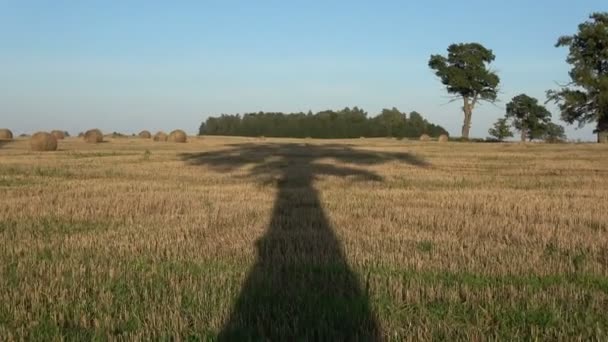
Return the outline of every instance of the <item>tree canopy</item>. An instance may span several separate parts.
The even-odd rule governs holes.
[[[556,47],[569,47],[567,61],[572,67],[569,73],[572,82],[560,89],[548,91],[548,98],[558,103],[562,119],[570,124],[577,123],[581,126],[595,121],[598,135],[598,141],[608,143],[608,12],[602,13],[593,13],[589,20],[579,25],[577,33],[571,36],[562,36],[557,42]]]
[[[551,114],[543,105],[539,104],[538,100],[525,94],[521,94],[513,98],[506,106],[506,118],[512,120],[512,126],[521,132],[521,141],[537,139],[542,138],[547,126],[551,119]]]
[[[505,118],[499,118],[494,124],[492,128],[489,129],[488,133],[493,137],[500,141],[502,141],[507,138],[513,137],[513,134],[510,129],[509,124],[507,121],[509,119]]]
[[[555,124],[556,123],[550,122],[546,125],[542,138],[547,142],[549,142],[553,143],[558,142],[565,141],[567,137],[566,136],[565,131],[563,126]]]
[[[500,81],[498,75],[489,69],[488,65],[495,60],[495,56],[492,51],[477,43],[463,43],[459,44],[453,44],[448,47],[448,53],[447,57],[440,55],[431,55],[429,62],[429,67],[435,71],[435,73],[446,87],[447,92],[463,100],[463,104],[464,120],[462,130],[462,138],[468,138],[471,124],[472,112],[479,101],[486,101],[493,102],[497,99],[498,85]]]
[[[367,112],[355,107],[351,109],[347,107],[337,111],[327,110],[316,113],[298,113],[264,112],[229,115],[224,114],[214,117],[210,117],[201,124],[199,131],[200,135],[260,136],[272,137],[319,138],[348,138],[371,137],[405,137],[416,138],[423,134],[434,136],[449,133],[442,127],[431,123],[426,120],[418,112],[411,112],[409,115],[395,108],[382,110],[380,114],[374,117],[368,117]]]

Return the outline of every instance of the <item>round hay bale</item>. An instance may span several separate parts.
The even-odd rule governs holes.
[[[64,131],[54,130],[50,133],[58,140],[62,140],[65,139],[65,133]]]
[[[30,146],[33,151],[53,151],[57,150],[57,144],[58,146],[57,138],[52,134],[45,132],[36,132],[30,139]]]
[[[8,129],[0,129],[0,140],[12,140],[13,138],[13,133]]]
[[[427,141],[431,140],[431,137],[430,136],[426,134],[422,134],[420,137],[420,141]]]
[[[449,138],[448,135],[444,134],[443,134],[439,136],[438,141],[439,142],[448,142]]]
[[[158,142],[166,142],[168,138],[167,134],[161,131],[158,131],[154,136],[153,141]]]
[[[146,130],[144,130],[139,133],[139,137],[143,139],[148,139],[152,138],[152,136],[150,132]]]
[[[168,141],[178,143],[186,143],[187,141],[187,137],[186,133],[182,130],[178,130],[180,129],[172,131],[168,137]]]
[[[85,142],[90,143],[99,143],[103,141],[103,136],[102,132],[98,129],[92,129],[85,132],[84,137]]]

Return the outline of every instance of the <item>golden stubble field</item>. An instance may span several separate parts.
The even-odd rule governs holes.
[[[136,138],[112,139],[100,144],[86,144],[75,137],[61,141],[57,153],[30,153],[27,141],[18,139],[0,146],[0,340],[164,339],[223,340],[331,340],[508,339],[512,338],[573,339],[608,339],[608,147],[594,144],[489,144],[424,142],[383,139],[330,140],[192,137],[187,144],[159,143]]]

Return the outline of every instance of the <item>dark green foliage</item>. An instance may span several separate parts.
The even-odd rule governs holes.
[[[492,128],[489,129],[488,133],[499,141],[502,141],[507,138],[512,137],[513,137],[513,133],[510,131],[509,124],[507,121],[507,118],[499,118],[494,124]]]
[[[543,139],[547,142],[553,143],[565,141],[567,138],[565,134],[565,131],[563,126],[555,124],[556,123],[549,122],[546,126],[545,133],[544,131]]]
[[[471,123],[472,112],[479,101],[485,101],[494,102],[497,98],[498,85],[500,80],[498,76],[488,68],[488,64],[494,61],[495,57],[492,51],[477,43],[468,43],[466,44],[453,44],[448,47],[448,56],[432,55],[429,62],[429,66],[441,80],[446,87],[448,93],[463,99],[463,103],[464,121],[462,129],[462,137],[468,139]]]
[[[423,134],[437,136],[448,133],[443,127],[428,122],[418,112],[412,112],[408,120],[407,114],[395,108],[389,109],[383,109],[381,113],[375,117],[369,118],[366,112],[356,107],[351,109],[347,107],[338,111],[327,110],[316,113],[295,113],[287,114],[278,112],[274,113],[270,112],[249,113],[242,115],[229,115],[223,114],[218,117],[210,117],[200,125],[199,135],[215,135],[265,137],[326,138],[392,137],[403,138],[403,137],[416,138]]]
[[[506,118],[511,119],[513,127],[521,132],[521,141],[537,139],[542,138],[545,133],[547,125],[551,119],[551,113],[543,106],[539,104],[537,99],[530,97],[525,94],[522,94],[515,97],[506,105]]]
[[[511,119],[512,126],[521,132],[521,141],[529,140],[542,139],[548,142],[556,142],[563,141],[567,138],[563,127],[551,122],[551,114],[544,106],[539,104],[537,99],[522,94],[513,98],[511,102],[507,104],[505,118],[500,120],[495,124],[494,129],[489,130],[491,135],[499,137],[495,135],[498,124],[506,125],[506,120]]]
[[[558,103],[563,120],[571,124],[577,122],[581,127],[587,123],[596,122],[596,131],[598,135],[598,141],[608,143],[608,12],[595,13],[590,16],[590,20],[579,25],[576,35],[560,37],[555,47],[569,47],[567,62],[573,67],[569,73],[571,80],[570,84],[558,90],[547,91],[549,100]]]
[[[448,54],[447,58],[440,55],[432,55],[429,62],[429,66],[433,69],[446,87],[448,92],[455,95],[486,100],[495,100],[497,96],[496,86],[500,83],[498,76],[487,69],[486,63],[494,62],[495,56],[492,51],[477,43],[469,43],[467,44],[453,44],[448,47]]]

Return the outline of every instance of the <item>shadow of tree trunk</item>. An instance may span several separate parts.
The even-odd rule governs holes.
[[[258,256],[255,264],[250,271],[230,314],[219,336],[219,341],[237,341],[260,340],[285,341],[313,340],[334,341],[381,340],[381,331],[374,315],[366,292],[361,289],[359,280],[348,264],[339,241],[333,232],[313,184],[316,177],[324,176],[349,177],[367,181],[381,181],[382,177],[373,172],[351,167],[345,164],[369,166],[393,161],[424,168],[431,166],[425,160],[406,152],[378,152],[357,150],[348,145],[270,144],[236,144],[225,150],[184,154],[180,157],[190,164],[209,167],[220,172],[229,172],[245,165],[253,165],[246,177],[260,177],[278,179],[278,193],[269,227],[266,233],[257,243]],[[334,159],[334,163],[320,163],[324,159]]]
[[[264,340],[281,341],[312,340],[344,341],[361,340],[380,340],[380,332],[366,294],[360,287],[358,278],[349,267],[339,242],[332,230],[321,205],[317,191],[313,187],[313,172],[310,158],[298,158],[298,162],[292,162],[284,170],[279,182],[279,191],[275,204],[270,225],[265,235],[257,243],[258,257],[246,280],[230,316],[219,336],[220,341]]]

